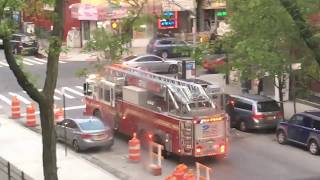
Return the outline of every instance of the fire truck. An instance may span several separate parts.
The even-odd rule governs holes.
[[[106,66],[104,73],[99,75],[95,74],[89,76],[84,84],[85,106],[84,114],[96,116],[103,120],[116,131],[131,137],[135,132],[143,143],[152,140],[164,146],[164,152],[181,156],[191,156],[195,157],[214,156],[226,156],[229,147],[228,143],[229,131],[229,116],[221,109],[221,88],[208,88],[196,83],[180,80],[170,77],[153,73],[140,69],[128,67],[121,65]]]

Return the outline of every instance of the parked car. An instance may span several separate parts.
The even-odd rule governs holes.
[[[208,71],[209,72],[215,72],[217,71],[217,67],[218,67],[225,64],[226,59],[226,55],[224,54],[207,54],[209,55],[204,55],[202,62],[202,67]]]
[[[95,117],[87,117],[89,118],[77,119],[66,119],[62,121],[57,123],[56,128],[57,140],[58,140],[73,146],[74,150],[78,152],[84,150],[95,147],[103,147],[110,148],[114,142],[112,129],[104,124],[101,120]]]
[[[283,120],[283,116],[278,103],[274,100],[268,97],[259,95],[246,94],[244,95],[231,95],[227,96],[227,105],[226,110],[229,115],[231,120],[230,122],[232,127],[238,127],[242,131],[246,131],[250,129],[261,129],[276,128],[279,121]]]
[[[138,56],[132,55],[134,56],[125,57],[127,58],[122,59],[122,64],[125,65],[132,67],[139,68],[150,71],[151,72],[158,72],[177,73],[178,71],[178,61],[176,60],[168,59],[164,59],[155,55],[146,55]]]
[[[12,37],[11,41],[10,41],[12,45],[12,49],[14,54],[21,54],[26,55],[24,54],[31,55],[35,55],[38,53],[39,45],[37,40],[35,36],[27,34],[17,33],[19,34],[13,34]]]
[[[277,128],[277,132],[276,134],[277,140],[280,144],[284,144],[289,141],[290,142],[296,143],[304,146],[308,149],[311,154],[316,155],[320,153],[320,111],[305,111],[307,112],[298,113],[292,116],[288,121],[284,121],[280,122]]]
[[[191,51],[191,45],[184,41],[176,39],[177,38],[154,38],[153,40],[152,38],[147,46],[147,53],[152,54],[154,54],[163,58],[176,57],[189,56]],[[182,50],[183,48],[183,52]]]

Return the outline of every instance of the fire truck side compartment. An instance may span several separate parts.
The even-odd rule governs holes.
[[[136,105],[145,106],[145,105],[147,101],[147,91],[144,89],[134,86],[123,86],[123,100],[125,101]]]

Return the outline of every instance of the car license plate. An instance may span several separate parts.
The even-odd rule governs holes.
[[[275,120],[276,118],[276,116],[269,116],[268,115],[267,120]]]
[[[101,135],[96,135],[94,138],[94,140],[102,140],[107,138],[107,135],[105,134],[99,134]]]

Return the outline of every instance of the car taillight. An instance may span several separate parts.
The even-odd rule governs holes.
[[[259,119],[257,120],[265,118],[266,116],[263,114],[255,114],[251,117],[254,119]]]
[[[90,134],[81,134],[80,137],[84,139],[89,139],[93,136]]]
[[[202,147],[201,146],[197,146],[196,148],[196,152],[197,154],[201,153]]]

